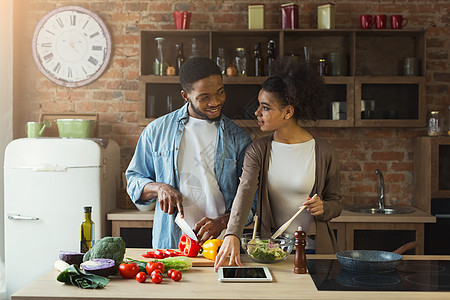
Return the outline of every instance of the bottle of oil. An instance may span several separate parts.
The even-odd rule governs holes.
[[[95,224],[92,220],[91,217],[92,207],[88,206],[87,206],[85,207],[84,208],[84,213],[85,217],[83,222],[81,224],[80,248],[80,253],[85,253],[90,249],[91,249],[94,244],[95,230]]]
[[[264,70],[263,63],[264,65],[263,58],[263,57],[261,53],[261,43],[258,42],[255,46],[254,51],[254,76],[263,76]]]
[[[179,75],[179,71],[184,62],[185,58],[184,56],[183,43],[178,43],[180,44],[176,44],[177,51],[176,64],[176,75]]]

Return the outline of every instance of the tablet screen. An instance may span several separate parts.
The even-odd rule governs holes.
[[[272,277],[267,267],[223,267],[219,269],[219,281],[272,281]]]

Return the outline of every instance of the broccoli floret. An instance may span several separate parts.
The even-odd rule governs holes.
[[[95,243],[93,247],[85,254],[83,258],[83,262],[94,259],[100,258],[111,259],[115,261],[115,268],[117,274],[118,267],[123,260],[126,249],[125,243],[121,237],[104,237]]]

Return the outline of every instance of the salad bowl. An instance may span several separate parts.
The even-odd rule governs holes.
[[[275,239],[269,238],[264,238],[257,236],[252,240],[252,233],[245,233],[241,238],[241,245],[243,249],[250,257],[254,261],[260,263],[273,263],[280,262],[286,259],[291,252],[294,246],[294,236],[288,233],[284,233],[279,236]]]

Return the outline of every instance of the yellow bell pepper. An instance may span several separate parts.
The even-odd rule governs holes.
[[[202,244],[202,248],[203,250],[202,255],[206,258],[214,261],[218,253],[219,249],[223,242],[223,240],[219,239],[211,239]]]

